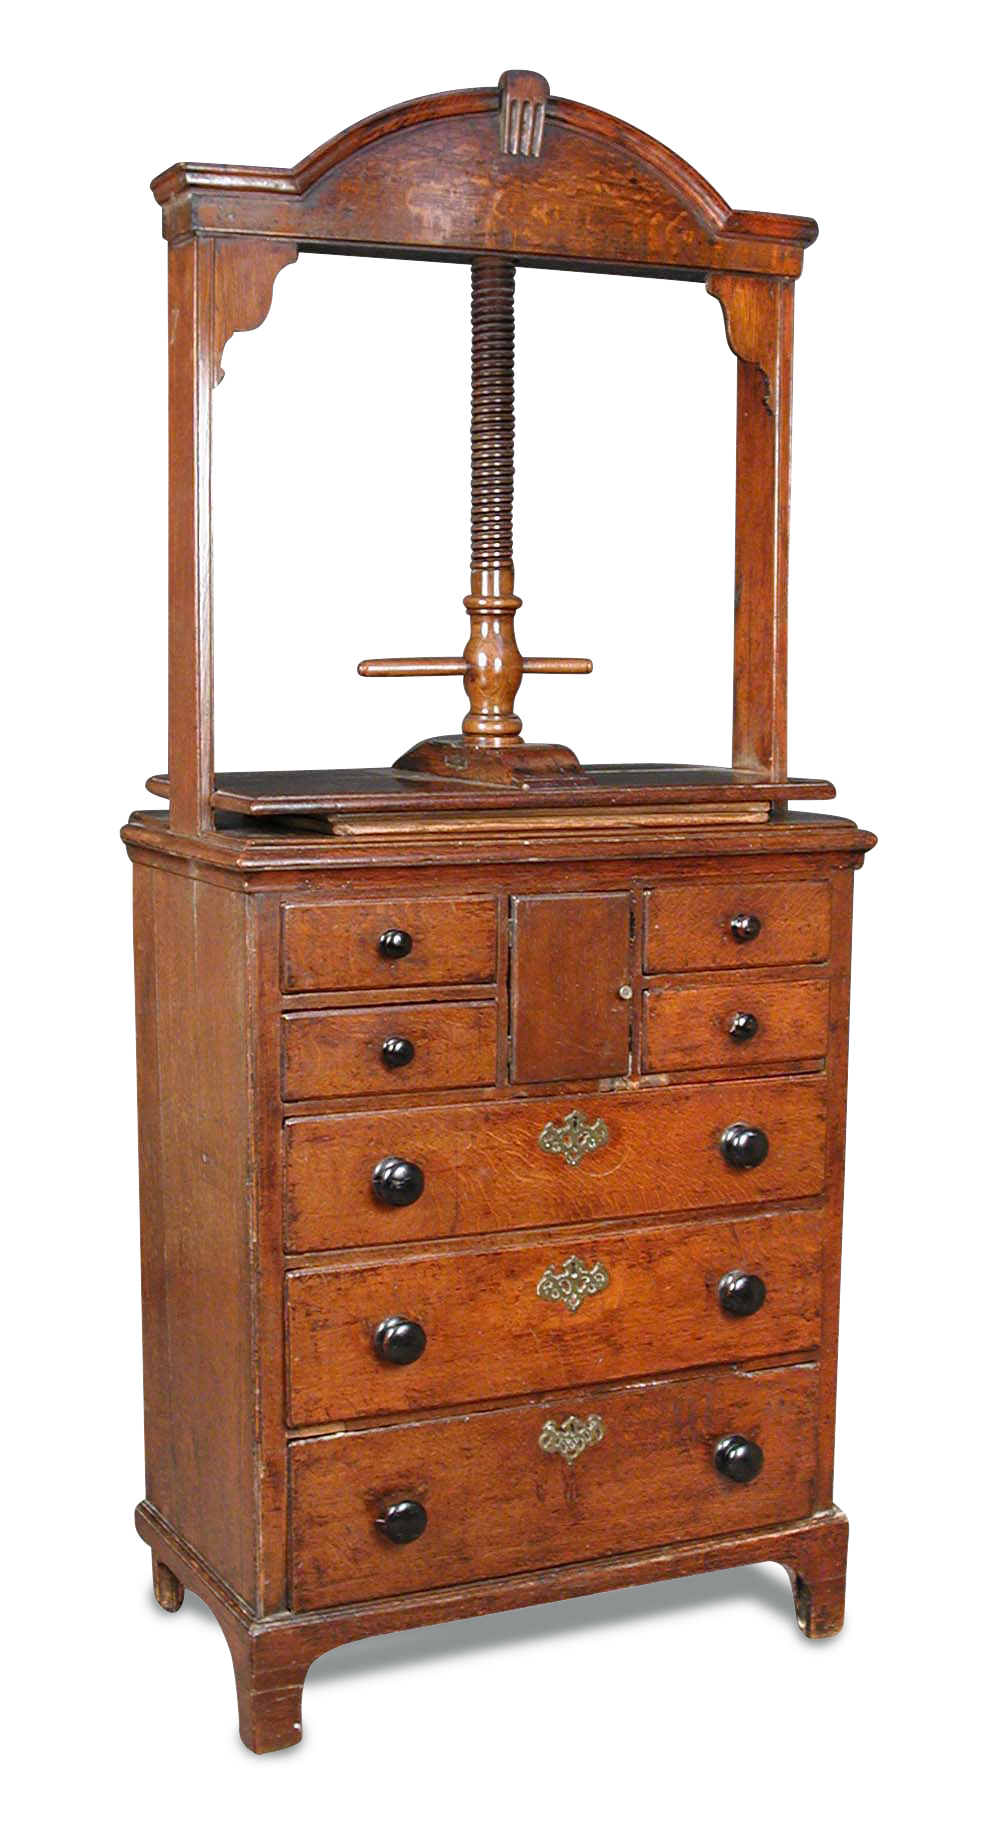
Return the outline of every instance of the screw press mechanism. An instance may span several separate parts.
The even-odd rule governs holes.
[[[514,260],[490,254],[472,260],[471,570],[469,595],[463,600],[470,619],[470,634],[463,656],[371,659],[360,662],[357,671],[366,678],[462,675],[470,704],[459,735],[425,740],[398,760],[394,767],[412,772],[459,776],[463,781],[509,783],[531,776],[579,773],[579,764],[573,752],[558,744],[524,744],[514,702],[524,674],[587,674],[593,670],[590,659],[521,656],[514,631],[514,616],[522,601],[514,592],[512,521],[514,465]]]

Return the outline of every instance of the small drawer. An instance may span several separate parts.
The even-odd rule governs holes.
[[[801,1365],[743,1373],[719,1371],[608,1389],[576,1390],[508,1408],[295,1441],[290,1446],[291,1605],[298,1611],[429,1589],[805,1518],[815,1506],[818,1379],[815,1365]],[[754,1475],[744,1482],[726,1475],[725,1466]]]
[[[830,990],[826,981],[775,982],[739,977],[718,985],[660,987],[644,992],[644,1073],[676,1072],[721,1066],[741,1067],[761,1063],[823,1059],[827,1052]]]
[[[493,1084],[496,1075],[497,1017],[493,1003],[391,1005],[362,1010],[304,1011],[282,1016],[284,1096],[288,1101]]]
[[[757,882],[752,880],[662,887],[645,892],[644,968],[649,974],[676,973],[706,969],[821,962],[829,957],[831,932],[831,891],[828,882],[792,880]]]
[[[397,1261],[293,1271],[286,1281],[289,1411],[292,1426],[438,1407],[534,1392],[549,1386],[654,1375],[690,1366],[808,1352],[819,1340],[820,1245],[815,1214],[781,1214],[729,1223],[638,1227],[615,1234],[574,1235],[570,1245],[554,1234],[534,1244],[418,1255]]]
[[[299,1252],[577,1222],[755,1205],[815,1196],[824,1186],[826,1151],[826,1076],[763,1079],[637,1091],[415,1107],[288,1120],[284,1126],[286,1242],[289,1250]],[[739,1167],[724,1157],[721,1138],[735,1124],[763,1130],[769,1145],[765,1160]]]
[[[497,914],[493,898],[415,899],[288,904],[283,908],[282,981],[285,991],[393,989],[397,987],[492,983],[496,978]]]

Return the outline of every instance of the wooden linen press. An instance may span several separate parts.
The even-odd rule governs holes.
[[[733,769],[660,772],[642,802],[677,806],[718,798],[772,803],[833,796],[830,783],[786,779],[787,573],[793,287],[817,225],[805,219],[732,210],[687,164],[647,136],[593,109],[550,97],[544,77],[508,71],[497,89],[461,91],[392,108],[337,137],[291,171],[175,166],[153,183],[169,245],[171,392],[171,602],[169,779],[154,777],[149,787],[171,799],[171,829],[192,833],[211,830],[216,808],[258,816],[339,808],[350,791],[349,777],[215,777],[212,744],[210,475],[212,394],[228,337],[265,321],[276,276],[301,250],[469,261],[473,288],[472,550],[468,611],[474,627],[462,658],[366,661],[365,675],[462,673],[470,700],[462,740],[416,746],[395,769],[454,781],[522,784],[526,776],[570,790],[573,804],[592,801],[601,780],[580,780],[577,760],[559,746],[524,746],[513,705],[522,672],[588,672],[586,660],[521,659],[514,631],[513,556],[513,293],[516,265],[702,280],[722,306],[727,338],[738,361]],[[407,786],[366,772],[350,805],[417,804]]]
[[[168,772],[148,782],[170,813],[134,813],[124,835],[135,865],[148,1491],[136,1524],[153,1551],[156,1596],[172,1610],[189,1584],[213,1606],[233,1649],[244,1739],[258,1751],[298,1739],[301,1683],[313,1657],[358,1634],[767,1557],[788,1565],[806,1631],[835,1631],[842,1611],[847,1526],[831,1495],[852,874],[875,839],[845,819],[788,813],[787,801],[831,798],[830,783],[789,777],[786,750],[787,578],[793,293],[815,222],[733,209],[676,154],[616,118],[552,95],[541,75],[511,70],[492,88],[449,92],[386,110],[339,135],[291,170],[178,164],[153,182],[169,247],[170,603]],[[276,275],[303,251],[466,261],[472,272],[472,537],[468,640],[462,656],[362,661],[365,676],[461,674],[470,704],[459,735],[418,742],[390,768],[217,775],[212,701],[211,414],[226,341],[266,318]],[[719,302],[738,371],[732,766],[584,766],[563,745],[524,741],[514,701],[524,672],[588,673],[586,659],[522,658],[517,645],[512,533],[514,279],[518,266],[699,280]],[[487,1464],[522,1416],[554,1489],[543,1516],[535,1478],[494,1517],[484,1493],[456,1485],[458,1432],[479,1429]],[[607,1490],[589,1469],[659,1429],[665,1466],[619,1466]],[[639,1288],[638,1254],[655,1294],[615,1310],[602,1336],[601,1306]],[[503,1287],[526,1234],[537,1248],[516,1292]],[[697,1383],[696,1421],[677,1424],[677,1386]],[[419,1423],[427,1464],[393,1446]],[[540,1312],[552,1331],[550,1359],[533,1360]],[[731,1265],[734,1210],[741,1214],[741,1262]],[[679,1466],[686,1497],[662,1498]],[[738,1392],[726,1368],[751,1365]],[[512,1162],[510,1190],[488,1185]]]

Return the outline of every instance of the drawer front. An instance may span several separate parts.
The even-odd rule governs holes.
[[[644,993],[644,1072],[677,1072],[724,1065],[734,1067],[794,1060],[802,1061],[826,1057],[829,1014],[829,990],[826,981],[776,983],[739,977],[719,985],[660,987]]]
[[[292,1607],[317,1608],[564,1564],[686,1539],[736,1532],[808,1516],[814,1506],[818,1375],[812,1365],[739,1374],[723,1371],[597,1391],[578,1391],[501,1410],[297,1441],[290,1446]],[[763,1450],[763,1466],[748,1484],[732,1483],[715,1466],[716,1444],[727,1435],[741,1435]],[[375,1523],[390,1506],[415,1499],[427,1513],[424,1533],[410,1543],[391,1543]]]
[[[283,912],[282,979],[285,990],[295,992],[330,989],[394,989],[398,987],[490,983],[496,976],[497,920],[495,900],[485,898],[457,899],[408,899],[374,902],[353,901],[285,905]],[[396,942],[383,936],[404,936]]]
[[[601,1095],[472,1103],[293,1120],[285,1124],[286,1240],[294,1252],[615,1218],[798,1199],[820,1193],[825,1179],[826,1080],[812,1079],[776,1079]],[[410,1205],[382,1204],[372,1183],[375,1166],[392,1158],[417,1168],[423,1191]],[[770,1145],[766,1159],[756,1167],[734,1168],[721,1156],[720,1135],[734,1122],[765,1130]]]
[[[831,892],[829,884],[821,881],[733,882],[666,886],[646,892],[644,962],[648,973],[672,973],[713,968],[821,962],[829,957],[831,929]]]
[[[284,1095],[288,1100],[388,1093],[494,1084],[496,1075],[497,1017],[494,1003],[387,1005],[365,1010],[302,1011],[282,1017]],[[410,1057],[401,1060],[389,1044],[410,1043]]]
[[[586,1382],[611,1380],[724,1361],[799,1353],[816,1346],[819,1338],[820,1251],[816,1215],[786,1214],[735,1223],[639,1228],[612,1236],[574,1237],[570,1247],[555,1235],[536,1244],[427,1255],[400,1262],[293,1272],[287,1279],[290,1422],[301,1424],[430,1408]],[[412,1364],[392,1363],[377,1351],[379,1322],[400,1317],[420,1324],[427,1345]],[[729,1313],[720,1300],[720,1282],[735,1271],[758,1278],[764,1285],[763,1305],[752,1314]]]

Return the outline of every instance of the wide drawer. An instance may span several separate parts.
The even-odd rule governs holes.
[[[814,1507],[818,1371],[810,1364],[746,1373],[721,1371],[595,1391],[580,1391],[504,1409],[297,1441],[290,1445],[291,1509],[291,1603],[295,1609],[318,1608],[563,1564],[683,1540],[736,1532],[808,1516]],[[736,1434],[763,1450],[763,1466],[749,1484],[734,1484],[715,1467],[716,1444]],[[427,1527],[414,1542],[392,1543],[375,1522],[407,1499],[424,1507]]]
[[[751,1067],[755,1064],[824,1058],[828,1049],[829,989],[825,980],[785,982],[763,981],[741,975],[722,984],[659,987],[644,992],[644,1072],[677,1072],[718,1066]]]
[[[464,1087],[495,1083],[497,1038],[496,1006],[491,1003],[388,1005],[362,1010],[302,1011],[282,1016],[284,1096],[289,1100]],[[408,1044],[410,1057],[399,1060],[399,1044]]]
[[[829,957],[831,930],[831,891],[828,882],[787,879],[776,882],[730,881],[662,886],[645,893],[644,967],[649,974],[674,973],[702,969],[820,962]]]
[[[495,900],[486,898],[408,899],[288,904],[283,908],[282,983],[289,992],[335,989],[393,989],[411,986],[491,983],[496,977],[497,921]]]
[[[556,1236],[539,1242],[419,1256],[390,1263],[294,1271],[287,1279],[289,1417],[292,1425],[423,1409],[561,1386],[665,1372],[688,1366],[803,1352],[819,1343],[820,1248],[816,1215],[785,1214],[731,1223],[643,1227],[609,1236],[573,1237],[571,1249]],[[422,1328],[427,1344],[414,1363],[394,1363],[378,1354],[379,1322],[401,1317]],[[756,1278],[764,1285],[763,1303],[754,1313],[734,1314],[723,1306],[732,1272]]]
[[[821,1192],[825,1176],[826,1079],[816,1076],[581,1096],[578,1107],[568,1098],[523,1099],[397,1109],[288,1121],[285,1126],[285,1204],[287,1249],[305,1251],[594,1220],[798,1199]],[[754,1168],[734,1168],[720,1154],[721,1133],[736,1122],[765,1130],[770,1145],[766,1159]],[[373,1171],[390,1159],[412,1165],[411,1184],[423,1190],[410,1205],[385,1205],[376,1195]]]

